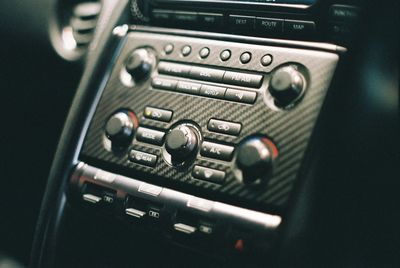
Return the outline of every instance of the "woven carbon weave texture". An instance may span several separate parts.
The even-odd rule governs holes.
[[[244,207],[267,211],[281,212],[285,207],[300,167],[308,143],[339,57],[332,53],[290,48],[271,47],[165,35],[152,34],[141,32],[132,32],[128,35],[120,56],[115,65],[88,131],[81,153],[81,159],[93,165],[120,172],[132,177],[181,190],[199,196],[203,196],[216,201],[223,201]],[[165,163],[162,158],[160,147],[139,142],[134,139],[132,148],[159,155],[155,169],[130,162],[126,154],[118,157],[105,149],[103,145],[104,126],[108,117],[120,108],[126,108],[135,112],[141,125],[159,129],[168,129],[178,121],[189,120],[196,122],[202,129],[203,139],[228,144],[237,144],[246,137],[252,134],[265,134],[275,142],[279,150],[279,157],[274,170],[273,176],[265,187],[256,188],[247,186],[237,181],[232,171],[235,161],[227,162],[204,158],[199,155],[194,164],[198,164],[226,171],[227,175],[225,183],[221,185],[195,179],[191,175],[191,167],[184,171],[179,171]],[[123,85],[119,77],[123,62],[129,53],[138,47],[152,47],[157,53],[159,59],[185,63],[228,68],[246,71],[253,71],[265,74],[263,86],[258,90],[258,96],[255,105],[244,104],[154,89],[150,88],[150,80],[139,87],[130,88]],[[276,67],[288,63],[300,63],[308,69],[310,78],[306,93],[302,101],[295,108],[285,111],[277,111],[268,107],[264,100],[270,72]],[[207,131],[207,123],[210,118],[215,118],[242,123],[242,130],[239,137],[212,133]],[[173,110],[173,120],[169,123],[162,123],[142,118],[145,106],[150,106]],[[252,53],[252,61],[246,65],[240,64],[239,55],[248,50]],[[219,53],[226,48],[232,50],[232,58],[226,62],[219,61]],[[263,67],[259,62],[264,54],[272,54],[274,61],[269,67]],[[187,57],[180,56],[180,48],[187,44],[191,45],[192,53]],[[197,52],[203,47],[210,47],[210,56],[206,59],[201,59]],[[163,54],[163,47],[170,42],[175,48],[173,53],[169,55]],[[159,75],[154,71],[153,76]],[[229,88],[241,88],[233,86]]]

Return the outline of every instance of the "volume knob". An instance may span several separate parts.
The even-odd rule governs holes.
[[[140,48],[135,50],[130,54],[126,60],[125,64],[125,68],[135,82],[138,83],[148,78],[152,72],[156,60],[153,52],[148,49],[144,48]]]
[[[273,73],[269,85],[268,89],[270,93],[275,99],[275,104],[281,107],[285,107],[297,101],[304,93],[306,84],[305,79],[302,73],[297,70],[294,66],[286,66],[278,69]]]

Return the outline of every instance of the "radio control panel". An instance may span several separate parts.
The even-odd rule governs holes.
[[[332,52],[249,44],[170,35],[131,31],[124,40],[87,132],[80,155],[80,160],[91,165],[138,180],[220,202],[245,208],[271,213],[280,214],[284,212],[300,170],[306,150],[338,60],[338,55]]]

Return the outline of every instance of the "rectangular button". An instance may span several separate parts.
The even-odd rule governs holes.
[[[202,143],[201,154],[203,156],[217,159],[226,161],[230,161],[231,160],[233,155],[234,147],[215,143],[205,141],[205,142]]]
[[[229,16],[229,23],[231,27],[231,28],[239,30],[254,30],[255,18],[256,17],[248,16],[230,15]]]
[[[302,35],[308,35],[314,33],[315,29],[315,23],[311,21],[305,21],[289,20],[285,20],[284,23],[284,29],[285,33],[289,34]]]
[[[189,24],[194,24],[198,21],[197,20],[198,17],[196,12],[186,12],[176,11],[173,16],[174,21],[182,25]]]
[[[221,120],[215,119],[210,119],[207,126],[208,130],[220,133],[231,135],[239,135],[239,134],[241,130],[241,124],[239,123],[235,123]]]
[[[84,194],[83,196],[83,200],[87,202],[95,204],[100,202],[102,199],[103,198],[90,194]]]
[[[129,159],[133,162],[151,167],[154,167],[156,164],[157,160],[157,156],[152,154],[147,153],[135,150],[131,150],[129,154]]]
[[[222,26],[223,20],[223,14],[213,13],[198,13],[198,18],[199,22],[202,26],[209,27],[214,27],[218,28]]]
[[[148,107],[145,108],[144,115],[146,118],[160,121],[165,122],[170,122],[172,118],[173,112],[169,110],[160,109],[148,106]]]
[[[132,208],[127,208],[126,210],[125,208],[125,213],[128,215],[139,219],[143,217],[144,215],[145,217],[146,212]]]
[[[242,90],[230,89],[228,88],[225,94],[225,99],[228,100],[232,101],[245,103],[252,104],[256,101],[257,95],[257,93],[252,91],[246,91]]]
[[[206,85],[202,85],[200,91],[200,95],[208,97],[215,98],[223,99],[225,94],[226,88],[222,87]]]
[[[359,15],[359,8],[355,6],[343,5],[335,4],[337,5],[332,5],[329,10],[329,17],[330,21],[340,22],[349,21],[355,21],[358,19]]]
[[[174,12],[169,10],[154,9],[152,12],[153,19],[157,20],[155,21],[166,22],[170,22],[174,14]]]
[[[162,189],[161,187],[150,184],[144,183],[142,183],[139,187],[138,191],[142,193],[144,193],[153,196],[157,196],[161,193]]]
[[[217,82],[222,82],[222,81],[225,71],[221,70],[208,68],[200,67],[192,67],[190,71],[190,78],[196,79],[204,81]]]
[[[284,20],[280,19],[266,18],[256,18],[256,29],[259,31],[257,32],[275,34],[279,34],[283,32],[283,28]]]
[[[158,72],[161,74],[171,75],[183,77],[187,77],[188,76],[191,69],[191,66],[187,65],[174,63],[166,62],[163,61],[159,63],[158,68]]]
[[[157,77],[152,79],[152,86],[153,88],[169,90],[173,90],[176,88],[177,82],[176,80],[166,79]]]
[[[213,169],[200,166],[196,165],[193,170],[192,175],[194,177],[198,179],[210,181],[216,183],[223,183],[223,182],[225,178],[225,172],[218,170]]]
[[[146,128],[142,127],[139,127],[137,130],[136,140],[157,145],[162,145],[164,136],[165,134],[164,132]]]
[[[195,227],[191,226],[181,223],[177,223],[175,224],[174,225],[174,229],[177,231],[187,234],[191,234],[195,233],[197,229]]]
[[[260,87],[262,83],[263,77],[262,75],[251,74],[243,73],[238,72],[226,71],[222,82],[226,83],[241,86],[249,87],[258,88]]]
[[[180,92],[192,94],[199,94],[200,88],[201,88],[201,84],[195,83],[185,82],[179,81],[181,82],[178,82],[176,90]]]

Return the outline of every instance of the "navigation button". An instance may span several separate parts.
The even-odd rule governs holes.
[[[147,153],[135,150],[131,150],[129,154],[129,159],[133,162],[151,167],[154,167],[156,164],[157,160],[157,156],[152,154]]]
[[[213,98],[217,98],[221,99],[224,98],[226,88],[222,87],[206,85],[202,85],[200,91],[200,95]]]
[[[145,108],[144,113],[144,117],[146,117],[146,118],[160,121],[165,122],[169,122],[172,118],[172,116],[173,112],[168,110],[160,109],[148,106],[148,107]]]
[[[177,82],[176,80],[166,79],[157,77],[152,79],[152,86],[153,88],[169,90],[173,90],[176,88]]]
[[[215,119],[210,119],[207,126],[208,130],[224,134],[233,135],[239,135],[239,134],[241,130],[241,124],[239,123],[235,123],[221,120]]]
[[[284,23],[284,29],[285,33],[289,34],[300,35],[309,35],[315,32],[315,23],[311,21],[307,21],[289,20],[285,20]]]
[[[246,91],[242,90],[230,89],[228,88],[225,94],[225,99],[227,100],[244,103],[252,104],[256,101],[257,95],[257,93],[252,91]]]
[[[257,29],[259,33],[279,34],[281,34],[283,31],[284,20],[280,19],[266,18],[256,18],[256,29]]]
[[[136,139],[139,141],[157,145],[162,145],[165,134],[164,132],[146,128],[142,127],[139,127],[137,130]]]
[[[234,147],[215,143],[205,141],[205,142],[202,143],[202,147],[200,152],[202,156],[213,158],[226,161],[230,161],[233,157]]]
[[[213,13],[198,13],[198,16],[199,22],[202,26],[209,27],[214,27],[218,28],[222,26],[223,18],[223,14]]]
[[[201,86],[201,84],[195,83],[186,82],[180,81],[177,85],[176,90],[180,92],[192,94],[198,94],[200,90]]]
[[[226,71],[224,76],[223,78],[223,82],[226,83],[235,85],[249,87],[258,88],[260,87],[262,83],[263,77],[262,75],[251,74],[238,72]]]
[[[163,61],[159,63],[158,68],[158,72],[161,74],[171,75],[183,77],[187,77],[189,74],[191,67],[192,66],[187,65],[174,63],[166,62]]]
[[[196,12],[189,12],[175,11],[173,18],[175,22],[180,24],[181,25],[189,25],[187,24],[191,25],[196,23],[198,17]]]
[[[169,10],[165,10],[155,9],[152,11],[152,15],[153,19],[154,19],[159,22],[170,22],[173,16],[174,12]]]
[[[193,170],[192,172],[192,176],[198,179],[210,181],[216,183],[223,183],[223,182],[225,178],[225,172],[218,170],[217,170],[196,165]]]
[[[229,16],[229,23],[231,27],[231,28],[239,30],[254,30],[255,18],[256,17],[248,16],[230,15]]]
[[[202,67],[198,67],[194,66],[190,71],[190,78],[206,81],[215,82],[222,82],[222,81],[225,71],[217,69],[208,68]]]

